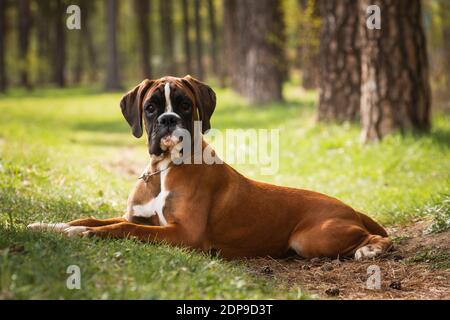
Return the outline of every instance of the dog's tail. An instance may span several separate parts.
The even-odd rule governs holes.
[[[388,235],[385,229],[372,219],[363,213],[357,212],[361,219],[364,225],[370,233],[374,235],[378,235],[383,237],[387,237]]]

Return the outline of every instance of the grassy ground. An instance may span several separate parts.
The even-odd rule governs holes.
[[[85,89],[41,90],[28,94],[18,90],[0,98],[0,298],[246,298],[304,298],[299,285],[287,288],[269,279],[246,272],[246,267],[238,262],[226,262],[220,259],[162,245],[145,245],[131,241],[108,241],[64,238],[53,234],[33,234],[25,231],[26,224],[37,221],[60,222],[84,216],[109,217],[122,215],[128,193],[147,158],[144,140],[134,140],[118,108],[119,94],[105,94]],[[424,136],[393,134],[380,143],[364,146],[359,143],[359,129],[353,125],[314,125],[314,93],[304,93],[287,87],[287,103],[252,109],[228,90],[217,90],[218,105],[211,124],[216,128],[280,128],[280,167],[277,175],[263,176],[256,165],[234,165],[238,170],[253,178],[279,184],[312,189],[335,196],[386,224],[405,223],[416,217],[442,215],[442,205],[450,195],[450,117],[438,113],[434,115],[432,132]],[[74,264],[81,268],[82,290],[66,289],[67,267]]]

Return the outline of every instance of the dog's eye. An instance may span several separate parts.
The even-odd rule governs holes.
[[[145,109],[147,113],[148,112],[149,113],[153,113],[156,109],[155,105],[153,104],[148,104]]]
[[[189,111],[190,111],[191,107],[190,103],[186,102],[183,102],[181,105],[181,109],[186,112]]]

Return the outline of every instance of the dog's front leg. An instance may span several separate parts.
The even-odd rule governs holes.
[[[83,235],[88,236],[94,236],[104,238],[128,238],[126,237],[135,238],[147,242],[167,242],[173,245],[193,245],[188,241],[189,237],[186,237],[180,226],[176,224],[171,224],[164,226],[154,226],[140,225],[126,222],[100,227],[93,227],[87,228],[87,231],[83,232]]]

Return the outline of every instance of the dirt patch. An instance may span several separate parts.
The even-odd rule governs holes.
[[[243,261],[252,273],[262,276],[275,279],[275,281],[290,286],[299,286],[309,293],[318,298],[347,299],[450,299],[450,231],[433,234],[424,234],[431,222],[425,220],[419,220],[408,226],[399,226],[388,228],[389,233],[394,241],[395,246],[392,251],[378,259],[358,262],[351,259],[345,260],[317,259],[306,260],[296,257],[278,260],[269,258],[251,259]],[[367,284],[369,277],[375,279],[370,270],[380,268],[381,284],[380,288],[369,289]]]
[[[111,172],[129,176],[137,177],[141,175],[147,164],[148,164],[149,158],[142,154],[142,150],[137,148],[127,147],[121,149],[116,156],[106,163],[106,166]]]

